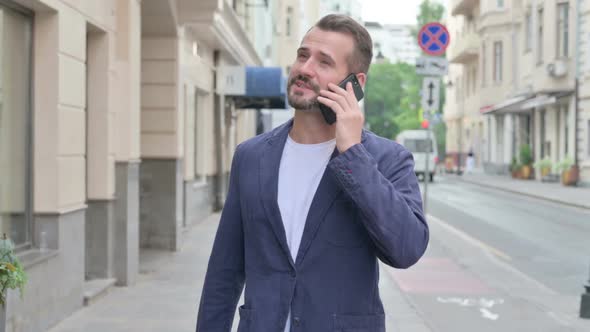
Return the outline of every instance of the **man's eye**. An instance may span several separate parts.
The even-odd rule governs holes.
[[[331,63],[330,62],[326,60],[322,60],[320,63],[323,65],[330,65]]]

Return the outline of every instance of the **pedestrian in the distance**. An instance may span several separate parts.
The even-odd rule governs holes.
[[[360,86],[364,87],[372,55],[372,41],[366,29],[348,16],[327,15],[307,32],[301,43],[288,79],[288,99],[295,112],[294,118],[276,129],[246,141],[238,146],[232,161],[229,189],[210,259],[201,297],[196,331],[201,332],[229,332],[240,296],[245,285],[244,304],[239,307],[239,332],[301,331],[306,332],[350,331],[385,332],[384,310],[378,290],[379,273],[378,260],[397,268],[407,268],[416,263],[426,250],[429,235],[411,153],[393,141],[363,130],[364,118],[350,83],[343,89],[336,85],[350,74],[355,74]],[[337,121],[330,126],[319,110],[320,103],[333,109]]]
[[[466,163],[466,171],[469,175],[470,174],[473,172],[475,166],[475,162],[474,155],[473,151],[470,149],[467,156]]]

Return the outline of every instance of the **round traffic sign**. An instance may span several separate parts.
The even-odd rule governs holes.
[[[418,43],[421,49],[426,53],[430,55],[440,55],[444,53],[450,42],[450,34],[445,26],[437,22],[432,22],[424,25],[420,30],[418,34]]]

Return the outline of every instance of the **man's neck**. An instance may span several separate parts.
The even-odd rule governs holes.
[[[335,138],[335,127],[327,124],[323,118],[321,112],[308,112],[296,110],[294,116],[293,125],[289,133],[290,136],[295,142],[303,144],[313,144],[325,142]]]

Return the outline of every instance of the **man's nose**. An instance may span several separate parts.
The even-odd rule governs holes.
[[[300,68],[300,73],[308,77],[314,77],[315,75],[315,67],[314,62],[311,58],[304,62]]]

